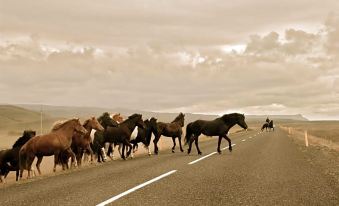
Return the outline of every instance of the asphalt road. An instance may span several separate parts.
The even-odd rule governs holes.
[[[322,174],[316,166],[308,163],[306,154],[302,153],[286,134],[278,129],[274,132],[259,133],[256,131],[234,134],[230,136],[235,145],[231,154],[226,148],[221,155],[215,153],[217,144],[217,138],[201,143],[202,156],[198,156],[194,146],[190,157],[185,153],[178,152],[173,155],[170,150],[160,151],[160,155],[149,157],[145,155],[139,156],[134,159],[125,161],[119,160],[109,162],[99,165],[46,177],[25,181],[0,188],[0,205],[93,205],[108,203],[114,205],[339,205],[339,187],[328,177]],[[226,147],[224,139],[221,146]]]

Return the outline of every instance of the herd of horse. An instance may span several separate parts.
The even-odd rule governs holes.
[[[81,124],[80,120],[76,118],[70,119],[66,121],[55,123],[49,133],[37,136],[35,131],[28,130],[24,131],[22,136],[14,144],[12,148],[0,151],[0,180],[2,183],[10,171],[16,171],[16,180],[22,179],[24,169],[28,171],[28,178],[31,178],[34,171],[32,165],[35,158],[37,158],[36,168],[39,174],[41,174],[40,165],[44,156],[54,156],[54,165],[53,170],[55,173],[57,165],[61,165],[63,170],[69,168],[69,161],[72,168],[82,165],[82,160],[89,156],[92,163],[95,154],[99,163],[106,160],[108,156],[113,159],[114,150],[116,146],[119,146],[119,152],[122,159],[133,157],[133,153],[138,149],[138,143],[142,143],[151,155],[150,147],[152,135],[154,135],[154,153],[158,155],[159,151],[157,144],[161,136],[171,137],[173,141],[172,153],[175,153],[176,139],[178,139],[180,151],[184,152],[181,141],[185,119],[185,115],[181,112],[171,123],[160,122],[154,117],[149,119],[143,120],[141,114],[134,114],[123,120],[122,116],[118,114],[112,116],[106,112],[98,118],[92,117],[86,120]],[[223,138],[227,140],[229,144],[229,151],[232,151],[231,139],[227,136],[229,131],[236,124],[247,130],[248,127],[245,121],[245,115],[237,113],[227,114],[213,120],[197,120],[190,123],[186,126],[185,144],[189,144],[188,153],[189,155],[194,141],[199,156],[202,154],[198,143],[200,134],[219,137],[217,150],[221,154],[220,145]]]

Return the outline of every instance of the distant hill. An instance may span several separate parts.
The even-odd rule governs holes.
[[[49,116],[63,118],[73,118],[71,117],[87,118],[91,116],[96,116],[96,117],[100,116],[104,112],[119,113],[126,118],[130,115],[135,113],[139,113],[143,115],[144,119],[148,118],[155,117],[160,121],[169,122],[173,120],[179,113],[160,113],[144,111],[130,109],[120,108],[109,108],[87,107],[79,107],[59,106],[43,105],[42,107],[43,113]],[[218,117],[217,115],[210,115],[196,114],[186,113],[185,119],[187,123],[188,122],[198,119],[206,119],[204,120],[214,119]],[[16,105],[36,112],[40,112],[41,106],[37,105],[22,104]]]
[[[39,121],[40,119],[40,113],[35,111],[29,110],[21,107],[10,105],[0,105],[0,127],[4,127],[8,125],[24,123],[34,121]]]
[[[297,115],[268,115],[269,119],[276,120],[289,120],[304,121],[308,121],[308,119],[304,117],[300,114],[295,114]],[[252,120],[261,120],[265,121],[267,117],[267,115],[247,115],[246,118]]]
[[[54,117],[67,118],[77,117],[82,118],[87,118],[91,116],[100,116],[103,112],[118,113],[126,117],[134,113],[138,113],[143,114],[144,118],[156,117],[160,121],[168,122],[173,120],[179,113],[163,113],[144,111],[122,108],[111,108],[89,107],[79,107],[59,106],[43,105],[43,114]],[[218,117],[217,115],[211,115],[199,114],[185,113],[185,118],[186,122],[193,121],[199,119],[210,120],[214,119]],[[288,120],[309,121],[301,115],[297,114],[298,115],[269,115],[269,118],[276,120]],[[265,121],[267,115],[246,115],[246,120],[261,121]],[[40,112],[41,106],[39,105],[30,105],[27,104],[23,105],[17,105],[19,106],[36,112]]]

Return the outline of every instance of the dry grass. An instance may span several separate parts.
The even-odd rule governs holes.
[[[336,143],[339,143],[339,121],[311,121],[307,122],[295,122],[285,123],[281,125],[285,127],[290,127],[294,129],[295,130],[302,132],[307,131],[310,135]]]
[[[300,140],[301,141],[305,141],[305,131],[307,132],[309,144],[316,146],[323,146],[328,148],[332,150],[339,151],[339,121],[313,121],[309,122],[290,122],[280,125],[281,128],[290,133],[290,135]]]

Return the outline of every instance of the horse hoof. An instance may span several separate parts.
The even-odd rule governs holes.
[[[198,152],[198,155],[202,155],[202,152]]]
[[[173,151],[172,149],[172,153],[175,153],[174,149]]]
[[[181,148],[181,152],[184,152],[183,148],[182,150]]]
[[[222,152],[220,150],[216,152],[220,153],[218,154],[222,154]]]
[[[229,151],[232,152],[232,148],[230,146]]]

